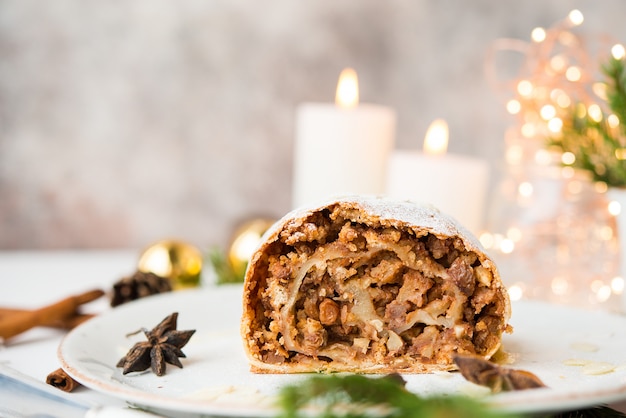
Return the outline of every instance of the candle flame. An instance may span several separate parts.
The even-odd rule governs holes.
[[[441,155],[446,153],[448,145],[448,126],[445,120],[441,119],[437,119],[432,122],[427,131],[424,143],[424,152],[431,155]]]
[[[353,68],[346,68],[341,72],[338,83],[336,93],[336,105],[346,108],[351,108],[358,105],[359,101],[358,76]]]

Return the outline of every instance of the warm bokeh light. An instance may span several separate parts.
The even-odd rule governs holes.
[[[580,194],[583,190],[583,182],[577,180],[573,180],[569,182],[568,182],[566,187],[568,192],[573,195]]]
[[[510,300],[514,301],[521,300],[523,296],[523,290],[521,286],[516,284],[509,287],[508,291]]]
[[[611,53],[612,55],[615,59],[619,60],[623,59],[626,55],[626,51],[623,45],[619,44],[615,44],[611,49]]]
[[[604,182],[602,181],[598,181],[594,183],[594,190],[598,193],[606,193],[608,189],[608,185]]]
[[[624,290],[625,286],[625,282],[623,278],[618,276],[618,277],[613,278],[611,281],[611,287],[612,291],[616,294],[622,294]]]
[[[481,244],[482,244],[484,248],[489,249],[493,248],[495,241],[494,236],[488,232],[484,232],[480,235],[479,240]]]
[[[527,138],[531,138],[535,136],[537,129],[536,131],[536,126],[532,123],[525,123],[521,128],[521,132],[523,136]]]
[[[523,233],[521,229],[517,227],[510,227],[507,231],[507,237],[514,242],[520,242],[523,236]]]
[[[581,25],[584,21],[584,17],[581,11],[577,9],[571,10],[568,16],[569,21],[574,25],[577,26]]]
[[[603,82],[596,82],[592,84],[592,90],[599,98],[603,100],[607,100],[606,90],[607,88],[606,84]]]
[[[598,234],[601,240],[606,241],[610,241],[615,236],[614,231],[612,227],[608,225],[606,225],[598,230]]]
[[[570,179],[574,177],[575,175],[575,170],[573,167],[569,166],[566,166],[561,168],[561,176],[565,179]]]
[[[512,99],[507,102],[506,107],[507,110],[510,114],[514,115],[519,113],[522,107],[520,102],[518,100]]]
[[[596,297],[599,302],[605,302],[611,297],[612,291],[611,287],[607,285],[603,284],[603,285],[599,287],[595,293],[596,293]]]
[[[575,163],[576,159],[575,155],[571,152],[564,152],[561,157],[561,160],[563,164],[567,165],[571,165]]]
[[[532,95],[533,91],[533,85],[530,81],[526,80],[521,80],[517,85],[517,90],[520,95],[526,97]]]
[[[506,238],[505,237],[500,244],[500,251],[504,254],[510,254],[514,251],[515,247],[515,243],[510,239]]]
[[[591,104],[588,108],[587,111],[589,115],[590,118],[596,122],[600,122],[603,118],[603,114],[601,109],[599,105],[595,104]]]
[[[519,185],[518,190],[518,192],[521,196],[526,197],[531,197],[534,191],[533,185],[529,182],[523,182]]]
[[[548,122],[548,128],[550,132],[555,133],[560,133],[562,129],[563,125],[563,123],[562,119],[556,117],[551,119]]]
[[[611,215],[616,216],[620,214],[621,212],[621,205],[619,202],[615,201],[611,201],[608,205],[608,210]]]
[[[540,113],[541,117],[545,120],[549,120],[555,117],[556,113],[556,110],[554,106],[550,104],[546,104],[540,109]]]
[[[568,63],[567,59],[563,54],[559,54],[554,56],[550,59],[550,67],[551,67],[553,71],[560,73],[564,71]]]
[[[552,164],[552,157],[551,153],[547,150],[543,149],[539,149],[535,152],[534,159],[535,163],[536,163],[541,166],[547,166]]]
[[[545,40],[546,38],[546,32],[544,28],[538,27],[534,29],[533,29],[531,33],[531,39],[535,42],[541,42]]]
[[[524,157],[524,151],[522,147],[517,145],[513,145],[506,149],[505,154],[505,159],[508,164],[513,165],[517,165],[521,163]]]
[[[557,276],[552,279],[551,284],[551,288],[554,294],[559,295],[563,295],[567,293],[569,286],[567,279],[563,277]]]
[[[582,73],[580,68],[576,66],[572,66],[566,69],[565,76],[568,81],[575,82],[580,81],[582,77]]]
[[[550,96],[551,100],[555,102],[558,106],[562,108],[566,108],[570,106],[571,104],[571,100],[568,94],[566,93],[561,89],[556,88],[558,89],[554,89],[550,92]]]

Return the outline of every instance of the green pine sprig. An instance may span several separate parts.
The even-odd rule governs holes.
[[[279,394],[279,400],[282,413],[279,418],[299,418],[308,417],[331,418],[357,418],[374,417],[397,418],[461,417],[474,418],[512,418],[513,415],[501,413],[490,409],[478,400],[463,396],[446,396],[420,397],[405,388],[403,380],[397,375],[375,378],[351,374],[349,375],[328,375],[311,377],[298,384],[284,387]]]
[[[216,283],[219,284],[240,283],[244,281],[244,276],[237,273],[229,261],[227,256],[221,248],[215,247],[208,252],[208,260],[216,275]]]
[[[601,181],[612,187],[626,187],[626,68],[624,60],[611,57],[601,68],[605,78],[607,100],[600,120],[589,115],[582,103],[574,104],[568,108],[563,119],[563,127],[560,134],[549,138],[548,145],[558,148],[563,152],[571,152],[576,158],[573,167],[585,170],[591,173],[595,181]],[[617,116],[620,122],[618,128],[611,127],[606,119],[611,113]]]
[[[280,418],[373,418],[454,418],[458,417],[475,418],[626,418],[624,414],[605,406],[600,406],[579,410],[553,414],[518,415],[494,410],[479,400],[461,395],[441,395],[426,397],[421,397],[407,390],[403,379],[398,374],[375,378],[354,374],[345,375],[315,375],[295,384],[283,387],[279,394]]]
[[[602,66],[602,70],[607,78],[607,101],[610,108],[618,117],[620,121],[626,122],[626,68],[624,59],[617,59],[613,57],[606,63]]]

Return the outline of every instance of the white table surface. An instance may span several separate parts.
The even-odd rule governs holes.
[[[110,291],[114,282],[125,276],[132,274],[136,268],[139,252],[134,250],[100,250],[92,251],[0,251],[0,306],[33,309],[55,302],[70,295],[97,288]],[[33,329],[11,339],[0,347],[0,366],[7,366],[40,382],[44,382],[48,374],[60,367],[56,354],[57,348],[66,332],[60,330],[40,327]],[[123,407],[124,403],[118,399],[110,397],[84,387],[80,388],[67,395],[79,402],[94,406],[102,405]],[[107,296],[85,306],[85,311],[99,313],[110,309]],[[620,411],[626,412],[626,402],[609,405]]]
[[[71,295],[98,288],[110,292],[115,281],[134,272],[139,252],[127,250],[128,251],[30,251],[0,252],[0,307],[35,309],[57,301]],[[45,327],[38,327],[12,338],[0,346],[0,365],[8,367],[44,383],[48,374],[60,367],[56,351],[66,331]],[[122,401],[85,388],[81,387],[68,395],[78,402],[93,406],[126,406]],[[84,311],[97,314],[110,308],[106,296],[84,306]],[[65,393],[57,389],[61,394]]]

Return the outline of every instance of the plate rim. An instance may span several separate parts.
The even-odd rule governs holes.
[[[271,417],[275,415],[276,409],[259,410],[259,406],[223,402],[209,403],[205,401],[191,398],[157,397],[154,393],[142,391],[131,387],[123,389],[98,379],[94,379],[79,370],[67,360],[64,351],[75,336],[89,328],[94,327],[101,321],[106,321],[111,315],[121,315],[126,310],[136,310],[138,304],[157,304],[160,299],[168,299],[182,295],[193,298],[200,298],[203,293],[213,292],[217,289],[228,289],[232,292],[241,290],[237,284],[226,284],[224,285],[182,290],[152,295],[133,302],[138,302],[131,304],[124,304],[116,307],[115,311],[109,310],[82,323],[68,332],[62,339],[57,349],[57,357],[61,363],[61,367],[69,376],[90,389],[122,400],[129,404],[150,410],[156,408],[174,412],[197,413],[203,414],[238,417]]]

